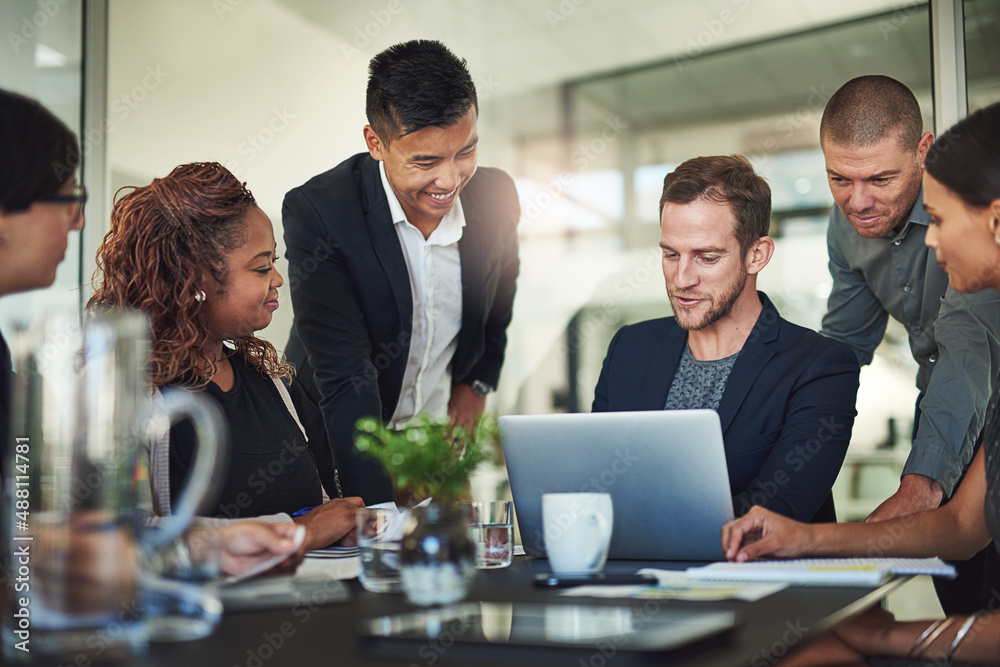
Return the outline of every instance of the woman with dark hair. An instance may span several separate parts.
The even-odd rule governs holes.
[[[84,224],[83,208],[88,198],[85,189],[77,184],[76,170],[81,162],[77,139],[67,126],[35,100],[0,89],[0,296],[50,286],[54,281],[57,267],[64,257],[70,231],[82,229]],[[227,574],[238,574],[273,556],[295,551],[294,530],[280,526],[266,526],[252,521],[222,531],[221,567]],[[0,480],[8,442],[10,398],[11,361],[6,343],[0,334]]]
[[[86,191],[76,183],[76,172],[80,158],[77,140],[65,124],[35,100],[0,89],[0,297],[17,292],[46,287],[54,282],[57,268],[64,256],[70,231],[82,229],[84,223],[83,206],[86,200]],[[11,361],[6,343],[0,334],[0,474],[6,454],[9,425]]]
[[[270,343],[253,334],[270,323],[283,279],[275,268],[276,246],[270,220],[257,206],[252,193],[226,169],[215,162],[180,165],[165,177],[120,196],[113,206],[110,229],[99,250],[91,306],[139,308],[150,316],[152,331],[152,379],[155,387],[181,386],[213,396],[227,416],[232,451],[216,504],[206,514],[221,523],[251,517],[306,525],[306,549],[324,547],[339,540],[353,541],[356,510],[363,505],[359,498],[336,498],[324,503],[324,480],[329,496],[339,495],[331,463],[322,476],[316,461],[332,461],[324,427],[305,429],[312,406],[291,380],[292,370]],[[149,459],[154,508],[158,514],[169,514],[173,498],[179,494],[193,461],[194,432],[183,424],[172,429],[168,440],[154,446]]]
[[[883,556],[939,557],[956,560],[968,559],[992,541],[1000,546],[1000,386],[995,382],[981,438],[983,442],[958,490],[946,505],[907,517],[862,524],[802,524],[757,507],[741,518],[723,527],[722,545],[728,560],[745,561],[762,556],[789,557],[818,555],[839,556],[867,555],[872,545],[878,545]],[[932,219],[924,240],[948,274],[954,290],[968,293],[990,288],[1000,291],[1000,102],[970,115],[939,137],[927,154],[924,181],[924,205]],[[920,665],[951,661],[996,663],[1000,658],[1000,614],[994,612],[928,622],[896,623],[891,614],[877,609],[834,629],[833,634],[789,658],[790,665],[862,664],[865,656],[900,656],[920,658]]]

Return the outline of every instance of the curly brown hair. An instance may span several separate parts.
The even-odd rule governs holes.
[[[210,336],[201,312],[203,304],[195,298],[203,271],[207,271],[220,288],[225,288],[228,278],[226,254],[246,243],[245,217],[257,204],[251,192],[227,169],[217,162],[184,164],[146,186],[138,187],[116,198],[111,215],[111,228],[99,248],[93,282],[95,289],[87,307],[136,308],[147,312],[152,324],[152,379],[156,388],[180,382],[197,388],[206,386],[218,368],[209,353]],[[293,371],[270,343],[251,334],[231,341],[240,356],[263,374],[290,379]]]

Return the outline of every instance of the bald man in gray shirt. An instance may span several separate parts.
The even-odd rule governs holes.
[[[917,384],[919,391],[913,441],[898,490],[868,517],[868,521],[884,520],[936,507],[953,492],[978,440],[994,378],[1000,368],[1000,297],[991,289],[972,294],[958,294],[948,286],[948,277],[923,241],[930,218],[922,203],[922,180],[925,156],[933,142],[933,134],[923,132],[919,104],[904,84],[884,76],[863,76],[848,82],[833,95],[825,108],[820,133],[830,188],[837,205],[832,209],[828,233],[829,263],[833,286],[821,332],[852,347],[862,364],[870,363],[891,315],[907,330],[912,356],[918,364]]]

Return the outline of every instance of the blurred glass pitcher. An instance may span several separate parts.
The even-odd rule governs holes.
[[[149,323],[139,312],[107,311],[87,314],[82,326],[76,313],[51,313],[14,339],[12,348],[17,371],[13,399],[4,491],[4,543],[9,573],[2,620],[4,652],[8,658],[61,655],[112,657],[143,649],[149,637],[141,593],[149,578],[142,570],[151,556],[176,542],[187,528],[212,481],[224,435],[222,420],[217,408],[197,396],[181,391],[165,393],[154,409],[151,399]],[[148,480],[142,446],[179,419],[192,419],[199,441],[193,472],[171,516],[160,518],[153,527],[148,510]]]

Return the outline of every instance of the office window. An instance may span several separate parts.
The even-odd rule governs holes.
[[[4,26],[5,48],[0,49],[0,70],[3,76],[0,86],[39,100],[79,136],[81,124],[82,80],[82,2],[78,0],[63,2],[40,3],[33,0],[10,0],[0,4],[0,25]],[[39,313],[54,307],[79,307],[82,271],[80,233],[71,233],[65,259],[59,267],[55,282],[50,288],[4,297],[0,304],[0,324],[5,336],[12,335],[14,323],[28,323]],[[88,148],[85,143],[82,148],[85,156]]]
[[[966,0],[965,7],[966,64],[968,107],[970,113],[1000,100],[1000,30],[1000,3],[995,0]]]
[[[846,81],[862,74],[881,73],[899,79],[913,90],[922,106],[926,127],[932,127],[931,54],[928,4],[913,4],[719,49],[679,55],[565,82],[558,94],[536,95],[536,113],[526,113],[529,98],[499,102],[518,154],[522,206],[532,214],[540,192],[564,180],[566,196],[554,198],[543,211],[544,225],[536,225],[528,215],[521,238],[527,250],[543,228],[548,239],[561,233],[570,240],[565,248],[547,247],[548,256],[566,272],[581,267],[573,289],[553,294],[549,308],[532,322],[538,329],[541,317],[560,318],[577,312],[580,329],[567,333],[579,340],[554,345],[551,355],[576,354],[564,363],[579,365],[567,374],[577,386],[565,394],[576,399],[564,407],[586,411],[609,339],[620,325],[670,313],[657,260],[649,255],[658,242],[658,203],[664,176],[680,162],[699,155],[740,153],[748,156],[772,187],[772,236],[778,240],[772,264],[760,275],[760,284],[790,321],[818,329],[830,288],[825,240],[829,207],[833,204],[818,138],[821,113],[830,96]],[[890,327],[883,355],[891,359],[889,373],[901,376],[912,386],[913,370],[907,361],[905,333]],[[590,202],[622,202],[618,210],[605,205],[602,217]],[[873,417],[873,433],[882,438],[883,417]],[[910,399],[905,414],[898,415],[901,423],[913,418]],[[551,366],[541,366],[539,377],[552,378]],[[512,409],[545,410],[544,406],[521,404]],[[531,391],[521,397],[547,394]],[[608,175],[621,174],[617,183]],[[538,110],[548,110],[548,121]]]

